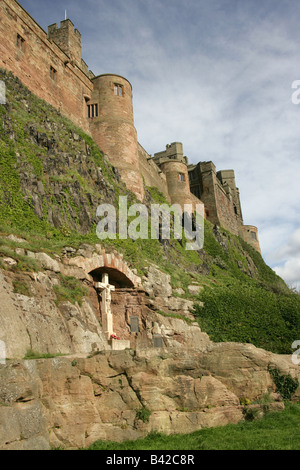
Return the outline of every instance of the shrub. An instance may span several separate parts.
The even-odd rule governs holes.
[[[207,287],[200,293],[200,300],[204,303],[204,307],[195,306],[195,312],[199,324],[202,330],[206,331],[214,342],[231,341],[249,343],[276,353],[287,354],[291,353],[291,346],[295,337],[300,336],[300,298],[296,294],[284,295],[275,294],[272,290],[267,290],[254,281],[243,282],[233,278],[229,278],[221,283],[216,284],[213,288]]]
[[[269,365],[268,370],[276,386],[276,391],[281,395],[284,400],[289,400],[293,397],[292,396],[298,387],[299,386],[299,382],[297,378],[293,379],[290,374],[286,375],[280,375],[280,373],[278,369],[277,368],[273,368]]]
[[[60,275],[61,284],[57,286],[54,286],[54,290],[56,294],[57,299],[56,301],[57,303],[65,301],[69,301],[73,304],[78,303],[81,307],[83,297],[87,295],[88,291],[77,278],[67,276],[67,277]]]
[[[144,423],[149,422],[149,419],[152,413],[152,411],[146,407],[142,407],[142,408],[136,411],[136,419],[139,420],[143,421]]]

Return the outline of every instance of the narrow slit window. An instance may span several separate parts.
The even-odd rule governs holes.
[[[123,94],[123,89],[122,85],[116,84],[114,86],[114,94],[117,96],[122,96]]]
[[[17,46],[20,51],[23,52],[25,51],[25,41],[18,33],[17,36]]]
[[[57,72],[55,68],[51,66],[50,67],[50,76],[53,81],[55,81],[57,76]]]
[[[90,104],[86,107],[88,107],[88,118],[93,118],[98,116],[98,104]]]
[[[179,180],[180,182],[184,182],[185,180],[185,175],[183,173],[179,173]]]

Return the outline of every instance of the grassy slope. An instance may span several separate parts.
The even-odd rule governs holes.
[[[281,412],[272,413],[268,413],[260,420],[249,422],[246,421],[236,425],[228,425],[223,427],[204,429],[188,435],[181,434],[168,436],[156,433],[151,434],[144,439],[133,441],[127,441],[123,443],[118,443],[98,441],[89,448],[89,450],[198,450],[300,450],[300,404],[287,404],[285,410]]]
[[[0,78],[6,80],[8,105],[0,106],[0,267],[4,268],[1,256],[8,256],[16,259],[17,265],[9,269],[26,271],[37,270],[36,262],[27,257],[15,253],[15,248],[22,247],[32,251],[43,251],[51,255],[60,254],[65,246],[79,247],[83,243],[99,243],[95,229],[95,216],[88,230],[84,234],[80,233],[80,208],[75,205],[73,188],[76,182],[81,204],[90,207],[91,213],[96,212],[90,201],[117,202],[118,194],[129,195],[129,203],[135,202],[133,195],[127,192],[124,186],[116,180],[113,170],[105,161],[101,152],[89,137],[62,116],[53,108],[31,94],[17,79],[0,71]],[[291,343],[300,337],[300,296],[290,291],[285,284],[264,262],[261,256],[242,240],[221,229],[219,238],[215,236],[212,225],[206,222],[204,249],[199,252],[188,251],[175,239],[162,244],[157,240],[109,240],[100,242],[108,248],[114,248],[123,253],[126,260],[142,274],[149,262],[153,262],[165,272],[170,274],[172,286],[183,288],[185,298],[191,298],[187,288],[192,282],[205,286],[199,297],[205,304],[204,308],[196,307],[195,313],[202,329],[208,332],[214,341],[227,341],[250,342],[260,347],[279,353],[291,353]],[[43,185],[45,196],[41,197],[42,214],[37,214],[24,186],[24,176]],[[33,124],[50,138],[54,136],[58,145],[53,156],[30,138],[29,126]],[[85,157],[89,172],[82,173],[83,165],[76,165],[76,158],[80,155],[83,141],[91,148],[91,154]],[[91,177],[100,166],[106,186],[102,192]],[[49,222],[49,209],[60,211],[62,225],[55,227]],[[148,188],[148,202],[164,202],[163,196],[154,188]],[[3,238],[11,232],[27,239],[25,244]],[[58,166],[66,157],[74,160],[74,166]],[[69,138],[75,130],[82,142],[76,143]],[[57,159],[57,165],[49,169],[50,158]],[[59,201],[55,191],[57,184],[61,185]],[[63,285],[59,295],[64,295]],[[111,194],[109,201],[104,198]]]
[[[204,248],[213,258],[212,275],[216,282],[213,287],[207,286],[201,294],[200,298],[205,304],[204,308],[196,307],[196,313],[200,326],[210,334],[212,341],[228,341],[247,342],[274,352],[288,354],[292,352],[291,345],[300,335],[300,295],[291,291],[279,277],[264,262],[260,254],[242,240],[225,231],[223,233],[228,242],[228,251],[222,249],[207,227]],[[249,276],[244,269],[240,269],[238,263],[244,263],[250,256],[255,265],[256,273]]]

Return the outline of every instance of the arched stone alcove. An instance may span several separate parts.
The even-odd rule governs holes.
[[[107,339],[111,344],[113,349],[122,349],[134,347],[137,334],[142,330],[142,322],[143,310],[145,303],[145,293],[141,286],[141,280],[129,267],[122,257],[116,253],[106,253],[103,249],[101,254],[95,253],[89,257],[77,257],[70,260],[70,264],[75,265],[85,271],[89,276],[97,293],[99,310],[99,320]]]

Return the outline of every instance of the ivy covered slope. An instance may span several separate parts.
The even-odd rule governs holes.
[[[0,220],[2,224],[7,224],[26,232],[33,230],[50,238],[77,231],[83,234],[89,233],[95,221],[96,206],[103,201],[114,204],[117,196],[122,188],[118,176],[104,159],[102,154],[91,139],[60,115],[60,113],[28,91],[16,77],[2,71],[0,75],[0,79],[5,81],[7,104],[0,106],[1,196],[1,207]]]
[[[205,235],[204,249],[211,262],[209,278],[211,282],[205,287],[200,296],[205,308],[196,307],[195,311],[201,328],[207,332],[213,341],[234,341],[254,344],[259,347],[278,353],[289,354],[296,351],[292,347],[292,343],[300,338],[300,295],[288,288],[284,282],[272,269],[267,266],[258,252],[242,240],[222,229],[207,229]]]
[[[91,138],[65,118],[56,110],[32,94],[12,75],[0,70],[0,80],[5,80],[7,92],[7,105],[0,105],[0,268],[4,269],[29,271],[38,269],[32,259],[20,254],[18,239],[7,239],[8,234],[16,234],[27,240],[26,249],[32,251],[44,251],[51,256],[60,255],[66,246],[76,248],[85,243],[99,243],[96,233],[96,209],[103,201],[118,207],[118,195],[127,195],[129,205],[136,201],[134,195],[128,192],[119,177],[117,170],[112,167]],[[177,240],[106,240],[101,242],[108,249],[116,249],[123,254],[128,263],[142,275],[151,262],[170,275],[173,289],[179,288],[177,295],[205,302],[203,307],[195,307],[195,314],[201,328],[209,334],[214,341],[250,342],[271,351],[290,354],[292,342],[300,338],[300,296],[289,289],[286,285],[264,262],[259,254],[239,238],[206,222],[204,249],[197,252],[185,250],[185,243]],[[154,188],[146,188],[146,204],[164,202],[163,196]],[[192,284],[204,286],[197,299],[188,287]],[[10,266],[3,263],[3,258],[9,256],[18,262]]]

